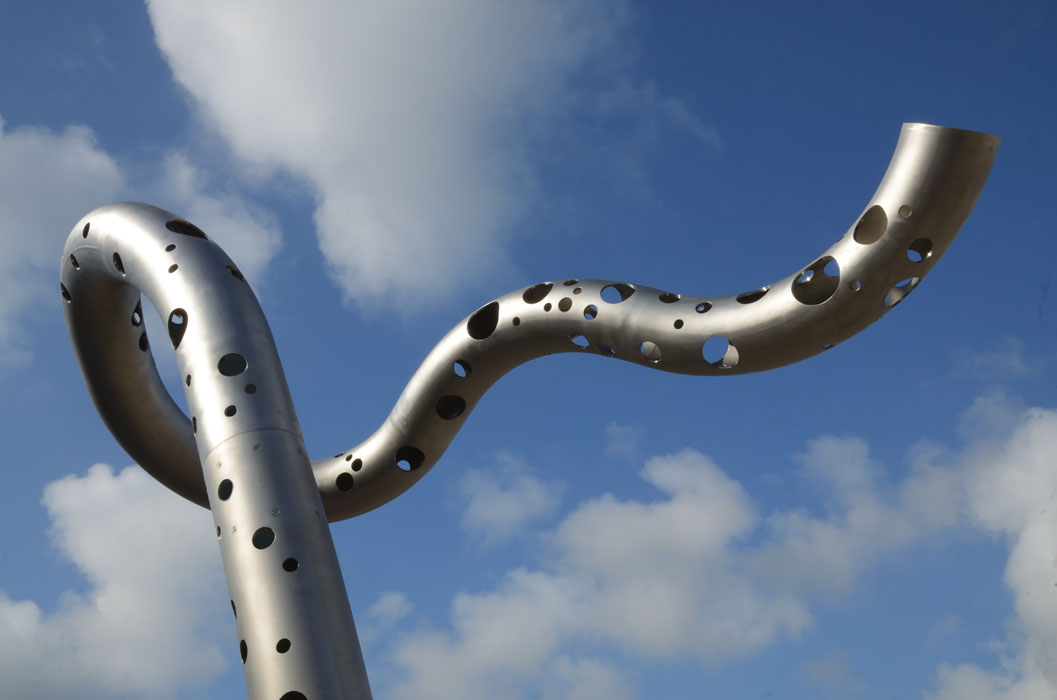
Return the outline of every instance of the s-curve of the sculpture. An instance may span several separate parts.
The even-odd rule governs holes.
[[[531,359],[563,351],[596,354],[677,373],[715,375],[761,371],[789,364],[831,348],[883,316],[919,284],[952,242],[968,216],[988,176],[1000,140],[989,135],[922,124],[906,124],[882,182],[858,220],[836,244],[794,274],[771,285],[730,297],[693,297],[634,284],[582,279],[545,282],[507,294],[481,307],[448,333],[426,358],[379,429],[358,446],[334,456],[310,462],[271,333],[253,292],[236,265],[198,227],[171,213],[145,204],[121,203],[100,207],[79,221],[67,240],[61,263],[61,289],[69,333],[91,396],[107,427],[135,461],[171,490],[212,511],[233,609],[249,696],[255,700],[370,698],[370,691],[347,595],[328,524],[378,508],[407,490],[435,464],[485,391],[506,372]],[[163,314],[184,384],[190,419],[177,407],[158,376],[143,323],[141,292]]]

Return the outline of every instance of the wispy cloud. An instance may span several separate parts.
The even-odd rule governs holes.
[[[496,465],[487,469],[472,469],[459,480],[457,488],[464,507],[461,519],[463,530],[485,545],[493,545],[510,539],[524,532],[527,526],[537,520],[553,514],[560,502],[563,489],[560,483],[538,479],[518,456],[504,451],[496,456]]]
[[[53,524],[51,534],[57,549],[76,566],[89,582],[88,591],[64,593],[54,613],[43,612],[52,601],[12,600],[0,591],[0,669],[5,696],[15,698],[109,698],[118,697],[169,698],[179,690],[199,687],[214,678],[226,665],[219,645],[231,631],[221,620],[231,619],[208,513],[174,496],[135,466],[114,474],[108,466],[95,465],[83,476],[70,476],[48,485],[43,500]]]

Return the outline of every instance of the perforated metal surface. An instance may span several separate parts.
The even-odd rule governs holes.
[[[999,145],[994,136],[921,124],[906,124],[883,182],[841,240],[786,278],[760,289],[726,297],[698,297],[621,282],[579,279],[548,281],[488,302],[449,332],[425,359],[379,430],[354,448],[310,464],[271,333],[253,293],[233,262],[196,227],[171,213],[144,204],[118,203],[92,211],[71,232],[62,259],[61,286],[69,332],[91,395],[108,428],[139,464],[172,490],[213,511],[234,606],[240,610],[239,631],[251,697],[277,697],[292,690],[310,697],[369,697],[365,671],[327,523],[375,509],[409,488],[435,464],[485,391],[505,373],[530,359],[559,352],[591,353],[672,372],[701,375],[735,374],[776,368],[827,350],[885,315],[919,284],[954,240],[982,189]],[[171,342],[184,380],[190,419],[172,401],[158,376],[143,327],[141,291],[166,317]]]

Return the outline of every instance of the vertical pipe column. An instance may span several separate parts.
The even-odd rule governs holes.
[[[203,466],[237,629],[249,697],[255,700],[280,700],[369,699],[371,694],[348,599],[326,518],[301,438],[285,430],[264,429],[241,433],[221,443],[204,458]]]

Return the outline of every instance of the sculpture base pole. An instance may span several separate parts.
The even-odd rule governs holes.
[[[244,432],[221,443],[202,461],[237,628],[244,673],[250,700],[321,700],[370,699],[371,693],[348,599],[327,520],[302,440],[285,430],[267,429]]]

